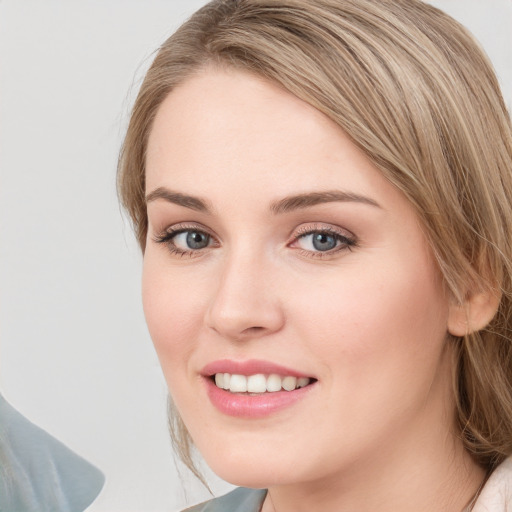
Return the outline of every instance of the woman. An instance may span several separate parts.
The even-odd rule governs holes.
[[[416,0],[215,0],[199,11],[162,45],[136,100],[120,160],[119,181],[121,198],[132,219],[144,255],[143,299],[146,318],[173,400],[173,436],[182,459],[195,471],[190,452],[192,440],[215,473],[243,489],[192,510],[333,511],[426,511],[507,510],[512,445],[511,322],[512,131],[493,71],[471,36],[449,16]]]

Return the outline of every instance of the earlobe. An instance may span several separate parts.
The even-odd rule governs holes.
[[[489,289],[472,295],[462,303],[457,303],[453,302],[450,306],[448,318],[448,331],[452,336],[461,337],[483,329],[488,325],[496,313],[501,300],[501,291]]]

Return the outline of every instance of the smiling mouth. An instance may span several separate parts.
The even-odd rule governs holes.
[[[306,377],[284,376],[276,374],[271,374],[267,375],[263,374],[246,375],[225,373],[216,373],[210,377],[217,387],[231,393],[251,395],[255,396],[282,391],[286,391],[290,392],[308,386],[317,380],[315,379]]]

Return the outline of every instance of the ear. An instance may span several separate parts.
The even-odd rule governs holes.
[[[496,313],[501,300],[501,291],[497,290],[487,289],[489,290],[476,293],[471,295],[461,303],[452,303],[449,308],[448,321],[448,332],[454,336],[461,337],[483,329],[488,325]]]

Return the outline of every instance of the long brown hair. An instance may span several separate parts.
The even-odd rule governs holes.
[[[393,184],[402,191],[415,208],[446,283],[456,301],[463,303],[468,290],[492,289],[502,296],[497,313],[486,329],[449,340],[455,344],[456,359],[454,381],[459,432],[466,447],[479,463],[490,470],[512,452],[512,283],[512,127],[491,64],[470,34],[457,22],[436,8],[415,0],[216,0],[203,7],[163,44],[145,78],[133,109],[119,162],[118,182],[121,201],[130,215],[142,250],[146,244],[145,163],[147,141],[155,115],[166,96],[179,84],[208,65],[235,67],[267,78],[318,109],[339,125]],[[170,419],[178,453],[193,468],[187,431],[177,414]]]

